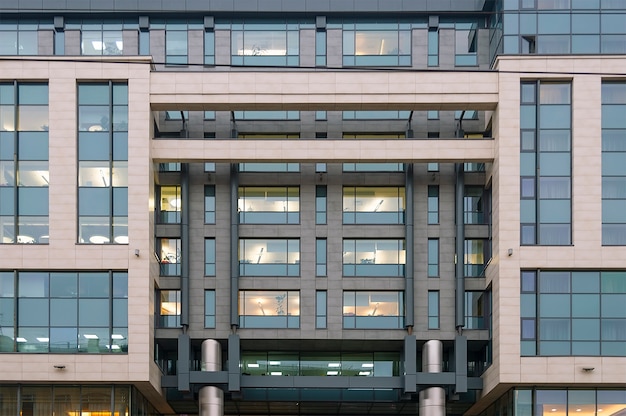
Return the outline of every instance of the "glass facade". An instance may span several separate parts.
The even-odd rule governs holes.
[[[241,328],[300,328],[300,291],[269,291],[239,290],[239,323]]]
[[[99,272],[37,272],[25,271],[11,272],[5,271],[0,273],[0,351],[5,352],[36,353],[125,353],[128,349],[128,276],[126,272],[105,271]]]
[[[18,243],[23,244],[47,244],[49,239],[49,164],[48,143],[49,139],[48,126],[48,85],[43,83],[13,83],[0,83],[0,231],[2,244]]]
[[[626,116],[626,82],[603,82],[602,87],[602,245],[626,245],[626,163]]]
[[[0,414],[8,416],[29,416],[58,415],[79,416],[88,415],[93,416],[104,415],[119,416],[130,415],[157,416],[161,415],[135,387],[126,385],[96,385],[59,384],[49,385],[35,384],[37,385],[0,385],[0,395],[3,399],[0,403]]]
[[[520,159],[520,187],[521,245],[570,245],[572,212],[571,201],[571,84],[567,82],[552,82],[534,81],[521,84],[520,144],[521,148]]]
[[[620,414],[626,410],[626,390],[617,388],[559,388],[538,387],[534,388],[518,388],[510,390],[498,399],[479,416],[484,416],[498,414],[513,414],[523,416],[539,416],[559,414],[564,415],[595,415],[607,412],[614,414]]]
[[[502,45],[504,54],[626,54],[626,5],[621,1],[614,2],[604,1],[600,4],[597,0],[564,1],[522,0],[522,2],[503,1],[502,21],[503,35]],[[499,42],[498,38],[493,42]]]
[[[603,356],[626,356],[626,271],[538,271],[530,270],[521,272],[521,345],[522,355],[533,356],[568,356],[572,355]]]
[[[392,352],[267,352],[242,351],[241,358],[241,364],[245,375],[258,376],[302,376],[385,377],[400,376],[401,362],[399,353]]]
[[[127,83],[110,82],[106,83],[79,83],[78,89],[78,242],[88,244],[128,244],[128,87]]]

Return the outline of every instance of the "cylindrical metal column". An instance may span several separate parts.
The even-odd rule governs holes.
[[[445,390],[441,387],[429,387],[419,392],[419,416],[445,416],[446,413],[445,409],[446,397]],[[422,354],[422,371],[429,373],[438,373],[442,371],[443,353],[443,346],[441,341],[437,340],[431,340],[424,343]]]
[[[204,386],[199,391],[199,416],[223,416],[224,412],[224,399],[223,392],[220,388],[213,386]],[[201,351],[201,371],[221,371],[221,346],[216,340],[208,339],[202,342]]]

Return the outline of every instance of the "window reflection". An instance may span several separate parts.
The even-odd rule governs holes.
[[[81,51],[82,55],[122,55],[123,53],[124,45],[122,31],[95,31],[83,30],[81,33]]]

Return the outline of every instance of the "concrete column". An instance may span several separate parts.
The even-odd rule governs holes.
[[[419,391],[419,416],[446,416],[445,404],[446,398],[445,390],[441,387],[430,387]],[[441,341],[437,340],[431,340],[424,343],[422,354],[422,371],[429,373],[437,373],[442,372],[443,352],[443,346]]]
[[[224,416],[224,399],[223,392],[220,388],[213,386],[204,386],[199,391],[199,416]],[[202,342],[201,351],[201,371],[221,371],[221,346],[216,340],[208,339]]]

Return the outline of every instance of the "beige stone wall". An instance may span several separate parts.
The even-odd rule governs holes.
[[[525,384],[530,385],[569,384],[573,383],[583,386],[595,386],[599,383],[624,384],[626,371],[626,360],[616,357],[520,357],[520,269],[595,269],[626,268],[626,264],[621,247],[602,247],[601,240],[601,82],[612,73],[618,74],[623,71],[626,59],[614,57],[569,57],[563,58],[547,57],[501,57],[496,65],[499,70],[499,105],[494,117],[495,159],[491,173],[493,186],[493,218],[494,256],[487,275],[493,290],[494,316],[494,362],[484,378],[486,394],[499,385]],[[564,247],[520,246],[519,179],[519,103],[521,79],[548,79],[571,80],[573,121],[572,130],[572,207],[573,245]],[[592,373],[583,372],[581,367],[596,367]],[[508,256],[508,248],[514,249],[512,256]]]
[[[80,62],[52,59],[36,60],[0,60],[0,72],[2,80],[33,81],[47,81],[49,85],[49,165],[50,169],[49,202],[50,239],[48,245],[0,245],[0,256],[4,270],[129,270],[128,334],[128,354],[121,355],[63,354],[0,354],[0,371],[3,381],[69,382],[73,383],[94,382],[135,382],[147,395],[151,395],[147,382],[155,393],[160,391],[160,372],[154,363],[152,342],[153,338],[153,285],[149,275],[150,264],[155,262],[153,254],[153,203],[151,195],[154,183],[150,153],[151,121],[149,98],[150,64],[144,59],[130,59],[124,63],[101,62]],[[128,81],[129,87],[129,245],[77,245],[77,83],[83,81],[109,81]],[[156,400],[154,404],[167,411],[167,404]],[[54,369],[53,365],[65,365],[63,370]],[[135,250],[139,250],[139,257],[135,256]]]

